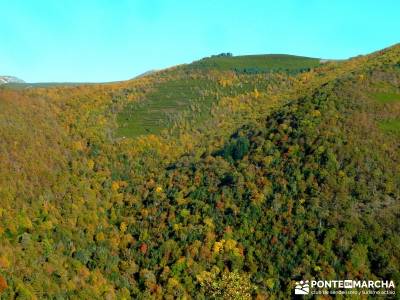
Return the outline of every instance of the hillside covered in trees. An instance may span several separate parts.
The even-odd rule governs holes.
[[[0,86],[0,297],[6,299],[286,299],[292,298],[295,281],[303,279],[373,279],[394,280],[399,295],[400,271],[400,46],[396,45],[378,52],[342,61],[329,61],[322,64],[316,59],[283,55],[238,57],[227,55],[214,57],[160,71],[129,81],[107,84],[38,86]]]

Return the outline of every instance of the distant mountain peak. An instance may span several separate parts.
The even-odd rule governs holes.
[[[135,79],[147,76],[148,75],[150,75],[158,71],[159,70],[153,69],[155,70],[150,70],[140,74],[134,77],[133,79]]]
[[[26,82],[16,77],[12,76],[0,76],[0,84],[17,83],[24,83]]]

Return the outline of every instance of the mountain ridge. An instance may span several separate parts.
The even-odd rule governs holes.
[[[0,76],[0,84],[17,83],[24,83],[26,82],[14,76]]]

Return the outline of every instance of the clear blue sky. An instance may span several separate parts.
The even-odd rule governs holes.
[[[400,1],[394,0],[331,0],[277,0],[273,1],[261,0],[115,0],[9,0],[0,2],[0,75],[14,75],[30,82],[53,81],[111,81],[128,79],[147,70],[164,68],[172,65],[190,62],[205,56],[222,52],[230,52],[234,54],[285,53],[327,58],[345,58],[374,51],[399,42],[400,36]]]

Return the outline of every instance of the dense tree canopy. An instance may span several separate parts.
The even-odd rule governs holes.
[[[241,73],[228,70],[209,70],[180,66],[130,81],[114,84],[22,88],[0,87],[0,294],[5,299],[176,299],[251,299],[279,299],[291,297],[295,280],[306,278],[335,279],[390,279],[400,283],[399,219],[400,181],[400,46],[395,46],[373,54],[292,72],[285,71]],[[153,119],[142,118],[143,123],[135,123],[142,107],[159,112],[164,123],[156,124]],[[130,129],[141,124],[157,130],[149,133],[137,131],[128,136]],[[168,118],[169,105],[175,105],[178,118]]]

